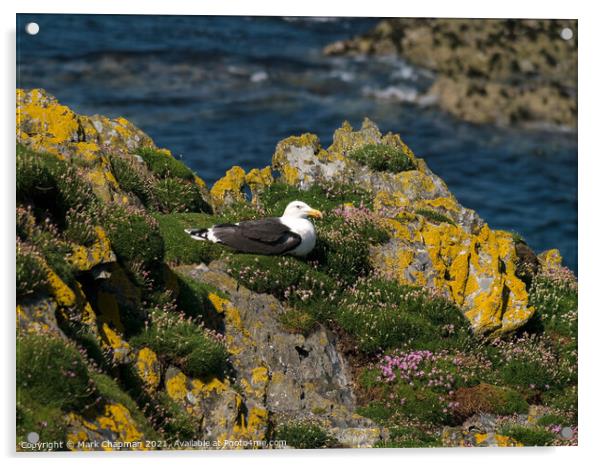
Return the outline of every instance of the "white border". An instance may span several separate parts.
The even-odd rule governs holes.
[[[600,410],[600,368],[598,343],[602,330],[599,281],[602,277],[599,221],[602,199],[598,174],[602,155],[601,132],[598,127],[602,105],[599,88],[602,83],[599,50],[601,43],[599,18],[593,2],[505,0],[501,2],[491,2],[463,0],[401,2],[374,0],[368,2],[309,0],[293,2],[258,0],[201,1],[185,0],[157,1],[153,0],[120,2],[89,0],[69,1],[15,0],[12,5],[6,1],[0,2],[4,59],[1,76],[4,107],[0,113],[3,151],[0,157],[2,177],[2,218],[6,227],[2,229],[2,281],[4,305],[4,352],[6,359],[4,381],[1,385],[4,418],[0,437],[4,453],[11,462],[15,460],[14,445],[14,199],[15,12],[61,13],[253,15],[294,16],[380,16],[568,18],[579,18],[579,258],[580,292],[580,390],[579,447],[546,449],[475,449],[324,451],[194,452],[139,454],[73,454],[17,455],[27,460],[38,458],[45,462],[85,461],[94,464],[105,459],[115,464],[126,464],[143,460],[150,463],[172,461],[198,465],[200,461],[213,465],[238,463],[246,466],[287,463],[291,465],[342,461],[360,464],[377,461],[382,463],[455,464],[502,465],[541,462],[548,464],[589,464],[596,455],[602,432]]]

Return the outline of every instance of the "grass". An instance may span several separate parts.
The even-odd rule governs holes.
[[[414,212],[419,215],[420,215],[429,220],[436,223],[447,223],[455,226],[456,224],[451,218],[434,210],[428,209],[418,209]]]
[[[90,186],[82,177],[74,166],[50,154],[32,151],[17,143],[16,152],[16,197],[18,202],[34,205],[37,210],[46,214],[62,229],[65,225],[67,212],[72,208],[85,208],[93,211],[98,208],[99,203]]]
[[[440,437],[415,427],[407,426],[396,426],[389,428],[389,439],[378,442],[375,446],[378,448],[424,448],[441,447],[442,445]]]
[[[287,446],[299,449],[311,449],[326,448],[336,446],[336,440],[328,434],[326,430],[316,423],[308,421],[294,421],[278,426],[275,432],[274,438],[279,441],[284,440]]]
[[[277,318],[286,330],[291,333],[297,333],[307,335],[315,328],[318,322],[314,316],[309,312],[293,308],[289,308]]]
[[[529,304],[535,307],[536,311],[535,319],[546,332],[555,334],[563,337],[574,338],[576,343],[578,324],[577,318],[578,296],[577,289],[574,282],[539,274],[534,280],[529,291]]]
[[[42,267],[43,260],[39,254],[30,246],[18,241],[16,249],[16,292],[17,298],[21,298],[32,295],[36,293],[47,289],[48,281],[45,273]]]
[[[164,313],[160,311],[154,311],[151,325],[141,333],[130,340],[130,344],[138,348],[148,347],[161,356],[168,363],[178,366],[189,376],[200,378],[211,376],[223,377],[228,363],[228,353],[223,344],[217,341],[200,327],[191,321],[170,313]]]
[[[136,154],[142,157],[151,172],[161,178],[170,178],[168,177],[178,178],[191,181],[194,179],[194,173],[185,165],[180,161],[165,153],[151,148],[141,148],[136,150]]]
[[[121,262],[130,263],[138,262],[147,267],[151,267],[163,261],[165,245],[158,226],[155,220],[143,212],[114,206],[105,216],[104,225],[107,231],[113,251]]]
[[[213,217],[203,213],[184,213],[162,214],[157,213],[153,215],[157,222],[160,234],[163,239],[165,247],[165,258],[166,262],[176,265],[183,264],[191,264],[208,263],[215,259],[219,258],[226,249],[222,246],[210,242],[193,240],[184,230],[187,228],[204,228],[213,225],[215,221]]]
[[[411,170],[416,168],[411,159],[400,149],[381,144],[368,144],[349,153],[349,158],[376,171],[399,172]]]
[[[288,256],[264,256],[241,254],[228,257],[228,272],[246,287],[258,293],[266,293],[271,294],[291,306],[307,311],[315,318],[321,320],[332,316],[332,307],[338,297],[339,287],[336,281],[326,274],[316,269],[302,260]]]
[[[193,183],[186,182],[179,178],[165,178],[157,181],[152,185],[152,198],[153,200],[152,209],[163,213],[186,212],[194,212],[209,211],[208,206],[204,200],[198,187]]]
[[[301,190],[295,187],[282,183],[276,182],[269,186],[261,193],[260,198],[261,205],[264,207],[268,215],[279,216],[283,213],[287,205],[294,200],[298,200],[306,203],[312,207],[324,212],[328,212],[341,205],[347,203],[351,204],[357,207],[362,206],[371,206],[372,196],[366,191],[360,188],[338,183],[330,183],[324,182],[310,186],[307,190]]]
[[[16,382],[19,401],[26,405],[26,401],[31,401],[36,404],[45,406],[50,411],[55,413],[59,411],[65,412],[72,411],[81,412],[94,403],[97,393],[94,384],[91,382],[86,364],[78,350],[70,343],[56,337],[37,335],[19,336],[17,340],[16,365]],[[34,410],[29,421],[35,420],[36,414]]]
[[[554,434],[541,427],[528,427],[517,425],[508,425],[503,427],[500,431],[501,434],[511,437],[526,446],[547,446],[551,445],[555,438]]]
[[[337,305],[338,310],[336,318],[342,328],[355,337],[361,350],[367,353],[374,353],[405,344],[411,347],[432,349],[457,347],[470,339],[471,334],[469,324],[460,309],[452,303],[442,298],[432,297],[416,287],[405,286],[393,282],[377,279],[361,280],[353,287],[346,291]]]
[[[165,438],[170,442],[194,439],[199,437],[202,421],[197,419],[178,403],[170,398],[166,393],[163,392],[158,394],[156,401],[160,416],[158,420],[160,428]]]

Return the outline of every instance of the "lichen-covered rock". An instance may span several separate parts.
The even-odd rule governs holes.
[[[126,407],[118,403],[106,403],[101,414],[93,418],[89,419],[76,413],[70,413],[67,417],[68,431],[67,435],[68,449],[75,451],[89,451],[100,450],[104,451],[117,450],[147,450],[145,438]]]
[[[125,197],[112,173],[108,153],[132,153],[141,148],[157,148],[151,138],[125,118],[110,119],[99,115],[90,116],[78,115],[66,106],[60,104],[57,99],[42,89],[25,90],[17,89],[16,100],[17,142],[35,151],[50,153],[61,159],[71,160],[79,166],[85,168],[82,173],[92,185],[96,194],[105,201],[111,200],[123,203]],[[206,186],[202,179],[196,177],[195,182],[206,193]]]
[[[73,250],[68,260],[80,271],[87,271],[100,264],[105,263],[114,262],[116,259],[115,255],[111,249],[110,241],[108,240],[105,230],[98,226],[95,229],[97,237],[97,241],[89,247],[85,247],[80,245],[74,245]]]
[[[334,335],[321,326],[307,336],[288,333],[277,318],[286,310],[280,302],[271,296],[256,294],[242,287],[226,273],[224,263],[214,262],[207,268],[182,268],[182,272],[215,287],[228,297],[210,293],[210,299],[216,309],[224,318],[224,337],[236,373],[235,381],[243,390],[237,399],[230,386],[215,382],[210,383],[225,399],[213,406],[231,406],[229,413],[220,413],[220,419],[236,419],[241,408],[240,403],[244,404],[243,424],[230,423],[227,434],[235,438],[245,435],[260,439],[266,435],[269,423],[302,418],[321,420],[342,445],[351,447],[372,445],[382,437],[383,431],[370,421],[354,413],[355,400],[346,362],[338,351]],[[208,393],[194,389],[201,382],[188,380],[177,372],[178,383],[172,381],[172,393],[188,403],[195,399],[201,406]],[[201,409],[205,417],[212,416],[211,411]]]
[[[273,167],[282,174],[282,181],[304,189],[323,182],[334,182],[361,187],[373,194],[375,210],[381,214],[392,232],[392,238],[388,243],[373,248],[372,255],[375,267],[383,275],[405,284],[414,284],[427,287],[451,299],[463,308],[475,331],[484,334],[501,334],[515,329],[527,321],[535,311],[528,304],[528,296],[525,283],[516,276],[517,256],[513,236],[507,232],[491,230],[475,212],[460,205],[442,180],[431,172],[424,161],[416,157],[397,135],[390,134],[383,136],[372,121],[365,120],[360,130],[354,131],[348,123],[335,132],[332,145],[326,150],[321,148],[317,136],[311,135],[287,139],[279,143],[273,158]],[[373,171],[349,158],[348,153],[368,144],[383,144],[399,149],[411,159],[416,169],[394,173]]]
[[[386,55],[399,55],[412,64],[438,73],[424,101],[437,100],[440,107],[462,119],[476,123],[523,124],[545,123],[575,128],[577,115],[576,89],[577,85],[577,22],[573,20],[435,19],[398,18],[382,20],[374,29],[359,37],[333,43],[324,49],[327,55],[353,54]],[[560,36],[565,27],[573,32],[568,40]]]

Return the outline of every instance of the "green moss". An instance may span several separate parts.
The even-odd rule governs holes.
[[[515,231],[511,231],[511,235],[514,243],[516,244],[521,243],[527,244],[523,236],[519,233]]]
[[[371,353],[396,347],[404,344],[410,347],[433,350],[447,348],[458,347],[470,339],[471,334],[469,325],[460,309],[452,303],[444,299],[431,297],[420,289],[382,280],[371,279],[360,281],[345,293],[339,303],[336,319],[345,330],[357,339],[359,347],[364,352]]]
[[[439,447],[443,446],[440,437],[431,433],[427,432],[415,427],[397,426],[389,427],[389,439],[378,442],[374,447],[381,448],[426,448]]]
[[[433,210],[429,209],[418,209],[414,212],[419,215],[420,215],[433,222],[440,223],[447,223],[453,225],[457,225],[454,221],[445,215]]]
[[[40,442],[65,442],[68,428],[64,417],[65,413],[59,408],[53,405],[49,405],[42,401],[38,401],[28,390],[19,390],[16,406],[16,435],[17,445],[24,441],[27,441],[27,435],[31,432],[35,432],[39,434]],[[50,451],[52,448],[44,448],[43,451]]]
[[[260,195],[260,201],[267,211],[268,215],[281,216],[289,202],[296,200],[304,202],[314,208],[322,211],[325,213],[346,203],[350,203],[358,207],[361,205],[366,206],[370,206],[372,201],[370,194],[366,191],[360,188],[340,183],[322,182],[310,186],[307,190],[301,190],[295,187],[282,183],[275,183],[266,188]]]
[[[51,154],[34,152],[17,144],[16,153],[16,196],[18,201],[24,204],[32,204],[36,210],[50,216],[60,228],[64,228],[66,215],[70,208],[84,208],[95,210],[98,206],[98,202],[90,186],[78,172],[75,166],[59,159]]]
[[[140,148],[136,150],[136,154],[141,156],[151,171],[161,178],[166,178],[170,177],[179,178],[185,180],[194,180],[194,173],[184,164],[170,155],[164,153],[150,148]]]
[[[377,225],[366,219],[348,220],[339,215],[327,216],[326,221],[317,225],[317,233],[318,239],[315,248],[307,259],[318,262],[318,269],[348,285],[354,282],[360,277],[367,275],[372,269],[369,246],[382,243],[389,239],[388,233]]]
[[[556,414],[551,413],[549,414],[545,414],[537,420],[537,425],[543,427],[551,426],[556,425],[564,426],[570,424],[566,417]]]
[[[16,250],[16,294],[18,299],[28,296],[40,291],[46,290],[48,284],[46,274],[42,267],[43,261],[37,252],[33,249],[22,243],[18,242]]]
[[[285,311],[285,312],[278,316],[278,319],[287,331],[294,333],[299,333],[307,336],[317,324],[316,318],[309,312],[292,308]]]
[[[564,337],[574,338],[573,342],[576,346],[576,342],[578,327],[577,313],[578,303],[578,294],[576,286],[572,283],[565,281],[557,280],[553,280],[540,274],[534,279],[529,292],[529,304],[535,307],[536,313],[533,319],[535,322],[530,323],[531,327],[539,326],[541,330]]]
[[[170,398],[166,393],[163,392],[158,394],[156,399],[159,419],[158,418],[159,425],[166,439],[171,442],[178,441],[195,439],[199,437],[202,424],[202,420],[196,418],[185,410],[182,406]]]
[[[153,214],[153,217],[157,220],[160,233],[165,245],[165,259],[168,263],[175,264],[191,264],[208,263],[215,259],[219,258],[225,250],[224,247],[207,241],[198,241],[191,238],[185,231],[186,228],[206,228],[212,226],[216,220],[213,217],[206,214],[198,213],[176,213],[172,214]]]
[[[186,182],[178,178],[165,178],[158,181],[152,185],[152,208],[163,213],[184,212],[194,212],[209,211],[209,207],[205,202],[198,187],[192,182]]]
[[[241,254],[228,257],[228,270],[231,275],[236,278],[246,287],[256,292],[271,294],[290,305],[307,311],[319,320],[329,318],[332,314],[333,307],[336,303],[339,290],[339,285],[329,276],[317,270],[307,263],[299,259],[288,256],[264,256]]]
[[[112,172],[121,188],[125,191],[136,195],[145,206],[151,205],[152,197],[151,186],[154,181],[151,177],[142,170],[138,162],[121,157],[117,155],[111,155],[110,158]]]
[[[294,421],[278,426],[274,436],[275,440],[285,440],[287,446],[299,449],[309,449],[326,448],[336,446],[336,440],[328,434],[326,430],[316,423],[308,421]]]
[[[507,425],[502,428],[500,432],[503,435],[511,437],[526,446],[547,446],[551,445],[555,438],[554,434],[540,427],[528,427],[517,425]]]
[[[17,393],[27,393],[29,398],[39,403],[66,411],[71,410],[81,411],[94,402],[95,396],[95,390],[90,381],[86,365],[79,352],[69,343],[56,337],[30,335],[17,338],[16,368],[17,386]]]
[[[223,376],[227,367],[228,353],[224,346],[206,333],[202,328],[190,321],[173,314],[154,311],[152,315],[152,324],[140,334],[133,337],[129,342],[137,348],[148,347],[165,358],[168,363],[174,364],[179,367],[190,377]]]
[[[157,224],[153,219],[142,212],[130,211],[117,207],[113,207],[105,216],[104,223],[113,250],[120,261],[128,263],[138,262],[148,266],[152,266],[162,261],[164,256],[164,243]]]
[[[414,163],[402,150],[389,146],[381,144],[368,144],[351,152],[348,156],[359,163],[367,166],[373,170],[379,171],[398,172],[406,171],[415,169]]]

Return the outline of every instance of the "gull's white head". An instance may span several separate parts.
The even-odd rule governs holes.
[[[312,208],[304,202],[298,201],[294,201],[288,204],[283,214],[283,217],[288,217],[305,218],[309,217],[322,218],[322,213],[318,210]]]

